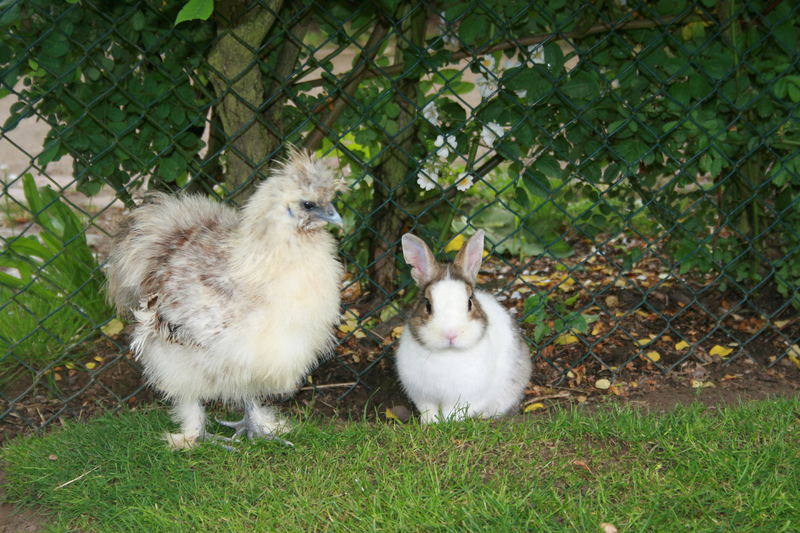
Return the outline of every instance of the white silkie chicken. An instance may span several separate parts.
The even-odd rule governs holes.
[[[321,161],[296,150],[261,184],[240,211],[201,196],[156,194],[150,201],[132,211],[116,237],[107,267],[108,295],[121,313],[133,314],[135,325],[131,345],[149,383],[174,404],[175,419],[180,425],[180,433],[167,434],[166,439],[172,448],[188,448],[207,438],[221,438],[207,433],[203,401],[214,400],[244,404],[244,418],[237,422],[219,422],[235,429],[235,436],[274,438],[289,428],[262,400],[294,392],[302,379],[334,345],[333,327],[339,322],[342,267],[337,257],[336,240],[323,226],[343,223],[332,202],[342,184]]]

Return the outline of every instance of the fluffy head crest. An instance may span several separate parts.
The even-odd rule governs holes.
[[[305,149],[289,145],[286,159],[279,162],[273,173],[274,178],[288,178],[295,182],[302,190],[315,191],[317,196],[325,198],[333,198],[336,192],[344,191],[346,187],[343,179],[335,177],[327,162],[315,157]]]

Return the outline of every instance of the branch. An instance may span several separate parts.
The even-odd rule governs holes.
[[[625,31],[666,26],[680,22],[696,22],[707,21],[707,19],[699,15],[684,15],[666,20],[661,19],[653,20],[638,20],[618,25],[601,24],[593,26],[582,32],[558,32],[535,35],[511,41],[502,42],[486,48],[469,50],[462,48],[451,54],[450,63],[469,57],[488,54],[497,51],[529,46],[552,40],[581,39],[595,34],[616,31]],[[403,72],[406,68],[405,64],[396,64],[381,69],[380,72],[367,72],[362,79],[373,77],[394,75]],[[312,87],[322,86],[326,81],[323,77],[313,80],[300,82],[303,86]]]
[[[383,24],[379,22],[374,29],[367,42],[361,52],[357,66],[349,75],[349,79],[336,96],[329,97],[325,104],[330,110],[325,118],[320,122],[316,126],[303,142],[303,146],[311,151],[315,151],[321,143],[324,137],[344,110],[347,98],[352,97],[361,81],[370,73],[370,66],[379,49],[379,45],[388,32],[388,28]],[[318,108],[315,112],[319,112]]]

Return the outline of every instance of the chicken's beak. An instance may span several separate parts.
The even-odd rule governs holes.
[[[327,222],[338,226],[343,228],[343,221],[340,215],[332,204],[328,204],[326,208],[320,210],[318,217]]]

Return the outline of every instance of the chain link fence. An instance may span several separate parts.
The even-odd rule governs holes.
[[[702,367],[751,359],[768,367],[799,365],[800,193],[800,70],[797,44],[800,8],[795,2],[730,0],[567,2],[485,1],[467,2],[284,2],[280,0],[207,2],[3,0],[0,4],[0,87],[2,110],[0,225],[0,415],[3,437],[70,417],[151,401],[127,347],[126,331],[104,300],[102,267],[116,219],[148,189],[202,193],[239,205],[289,143],[307,148],[336,164],[349,185],[338,201],[346,224],[340,240],[347,273],[343,289],[344,314],[336,357],[314,372],[304,390],[332,392],[334,400],[361,397],[393,379],[391,356],[413,286],[396,247],[403,232],[413,230],[447,257],[477,228],[486,229],[489,253],[480,278],[514,313],[535,357],[534,385],[570,388],[605,377],[616,394],[645,383],[648,376],[691,369],[702,385]],[[175,23],[184,4],[199,18]]]

